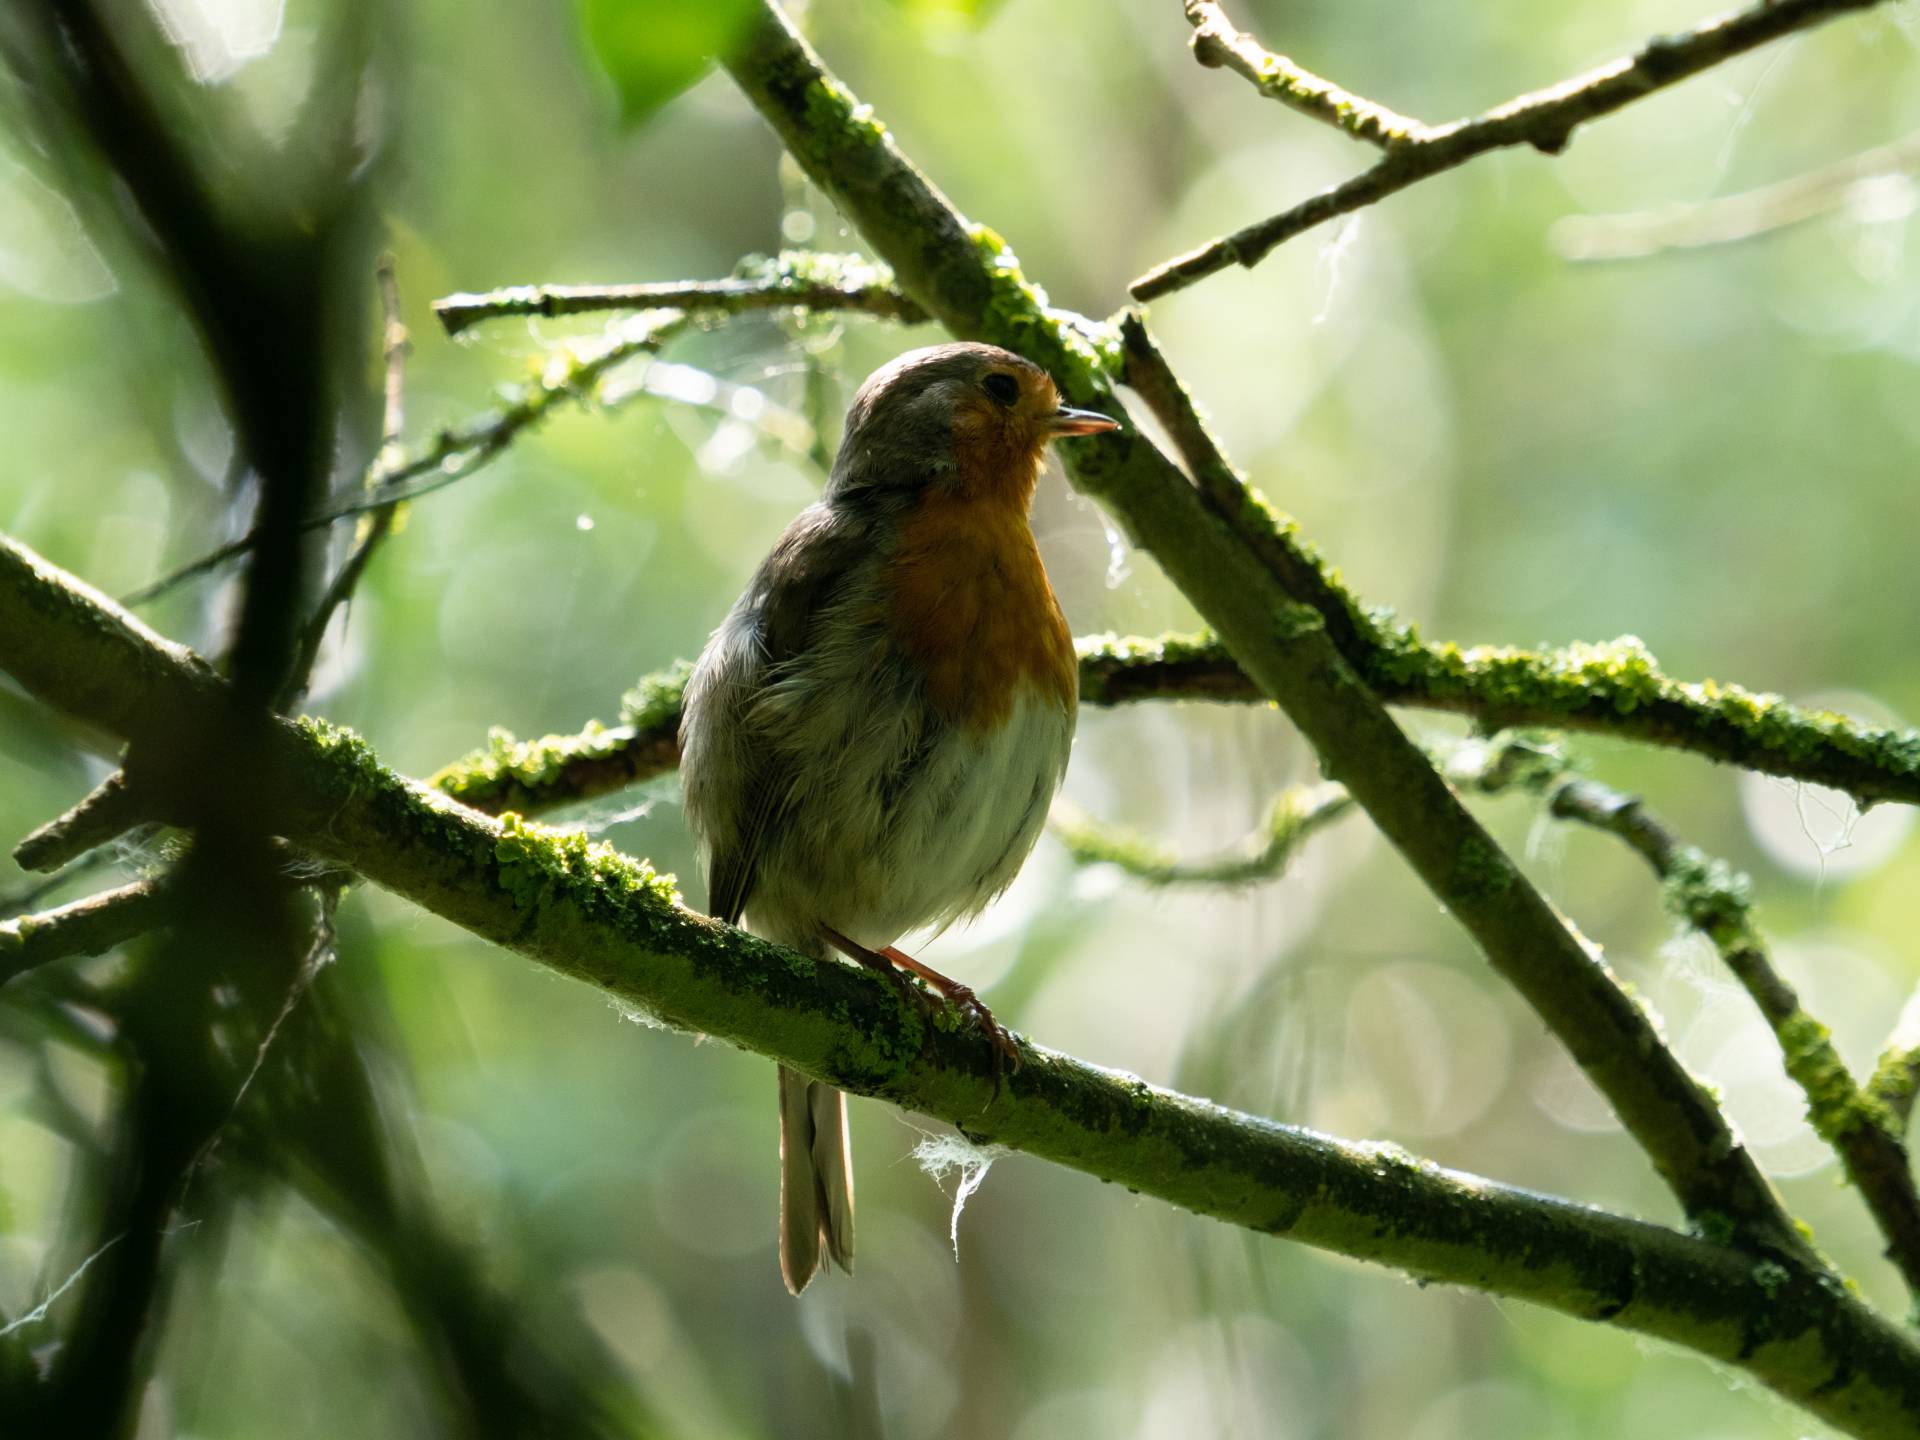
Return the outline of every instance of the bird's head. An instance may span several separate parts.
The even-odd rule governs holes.
[[[1117,430],[1117,422],[1096,412],[1063,407],[1056,384],[1043,369],[1005,349],[980,343],[955,343],[908,352],[875,371],[862,385],[849,409],[845,435],[826,494],[828,499],[880,498],[941,485],[969,498],[1027,506],[1045,447],[1053,438]]]

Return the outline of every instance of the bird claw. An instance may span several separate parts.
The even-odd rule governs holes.
[[[921,962],[891,946],[876,951],[849,939],[830,927],[821,926],[824,938],[841,952],[860,963],[883,972],[909,1000],[931,1016],[939,1006],[949,1005],[969,1016],[986,1037],[992,1049],[992,1098],[997,1100],[1008,1064],[1017,1072],[1023,1065],[1022,1053],[1009,1031],[1002,1026],[970,987],[934,972]]]
[[[971,1016],[976,1025],[985,1033],[993,1052],[993,1095],[997,1100],[1007,1065],[1017,1072],[1022,1067],[1023,1059],[1020,1049],[1009,1031],[997,1021],[988,1007],[980,1000],[971,988],[962,984],[954,984],[945,998],[958,1009]]]

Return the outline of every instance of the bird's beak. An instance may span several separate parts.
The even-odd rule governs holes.
[[[1097,412],[1061,407],[1048,418],[1049,433],[1054,436],[1070,436],[1087,435],[1120,429],[1119,422]]]

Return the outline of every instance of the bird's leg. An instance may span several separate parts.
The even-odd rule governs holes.
[[[1022,1066],[1021,1053],[1010,1035],[970,987],[949,978],[895,947],[888,946],[876,951],[860,944],[824,925],[821,931],[831,944],[859,963],[884,972],[907,988],[910,993],[924,1003],[927,993],[913,985],[908,975],[924,980],[947,1002],[972,1015],[989,1040],[994,1054],[994,1090],[997,1095],[1004,1068],[1009,1061],[1016,1071]]]
[[[860,944],[830,927],[823,925],[819,928],[822,935],[832,946],[860,964],[880,973],[896,986],[909,1001],[925,1006],[932,997],[883,954]]]
[[[973,1015],[990,1040],[995,1056],[995,1089],[997,1093],[1003,1065],[1009,1062],[1016,1071],[1022,1067],[1022,1056],[1012,1037],[970,987],[943,975],[896,947],[888,946],[877,952],[886,960],[930,984],[951,1003]]]

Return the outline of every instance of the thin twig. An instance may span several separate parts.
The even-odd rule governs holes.
[[[1289,787],[1275,798],[1260,826],[1227,852],[1203,860],[1183,861],[1129,831],[1101,823],[1063,799],[1056,801],[1048,825],[1078,865],[1111,864],[1151,887],[1192,886],[1236,888],[1278,878],[1307,839],[1357,808],[1344,786],[1327,782]]]
[[[306,520],[303,529],[312,530],[431,494],[480,470],[563,402],[597,399],[600,381],[619,364],[639,354],[653,352],[688,325],[688,318],[676,311],[650,312],[617,326],[603,340],[554,350],[536,381],[520,388],[507,402],[461,428],[441,430],[425,450],[386,471],[379,485]],[[120,603],[128,607],[142,605],[254,548],[259,536],[254,531],[184,564],[154,582],[122,597]]]
[[[1133,282],[1129,291],[1140,302],[1166,296],[1234,264],[1251,267],[1287,240],[1493,150],[1525,145],[1549,154],[1560,153],[1579,124],[1613,113],[1633,102],[1772,41],[1845,13],[1871,8],[1884,0],[1760,0],[1745,10],[1713,18],[1677,35],[1655,37],[1636,52],[1549,88],[1517,97],[1476,117],[1425,128],[1394,146],[1374,168],[1280,213],[1166,261]]]
[[[1639,213],[1571,216],[1558,221],[1550,232],[1550,244],[1564,258],[1578,263],[1642,259],[1664,252],[1729,245],[1785,229],[1845,207],[1863,220],[1892,219],[1911,213],[1917,200],[1911,172],[1920,167],[1920,134],[1863,152],[1812,171],[1741,193]]]
[[[1373,620],[1300,535],[1296,523],[1277,513],[1227,458],[1208,427],[1206,418],[1153,340],[1139,311],[1128,311],[1120,323],[1124,382],[1140,396],[1167,430],[1200,493],[1221,520],[1234,528],[1278,577],[1291,597],[1313,607],[1324,621],[1329,638],[1351,665],[1363,672],[1380,645]]]
[[[507,317],[557,317],[598,312],[673,309],[699,314],[732,315],[754,310],[794,308],[798,309],[854,311],[911,324],[925,323],[926,311],[896,288],[889,269],[858,256],[791,250],[769,260],[748,261],[739,273],[727,279],[595,286],[528,285],[477,294],[459,293],[434,301],[433,310],[450,336],[484,320]]]

